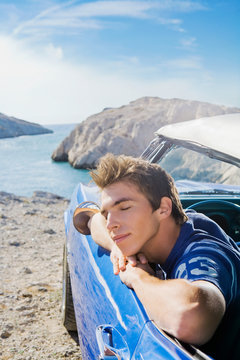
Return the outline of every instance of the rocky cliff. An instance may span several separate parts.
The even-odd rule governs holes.
[[[178,99],[165,99],[154,97],[143,97],[119,108],[110,108],[104,109],[101,113],[91,116],[77,126],[71,133],[58,147],[52,154],[52,159],[56,161],[68,161],[74,168],[91,168],[95,167],[98,160],[101,156],[108,152],[135,156],[139,156],[143,151],[149,142],[154,136],[154,132],[163,125],[202,117],[235,112],[240,112],[240,109],[221,106],[203,102]]]
[[[43,127],[41,125],[29,122],[5,115],[1,113],[0,114],[0,139],[3,138],[15,137],[25,135],[34,135],[41,134],[52,133],[53,131]]]

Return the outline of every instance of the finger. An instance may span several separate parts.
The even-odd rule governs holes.
[[[136,256],[131,256],[127,257],[128,262],[133,266],[136,266],[137,264],[137,260]]]
[[[127,268],[126,267],[127,260],[125,256],[121,256],[118,258],[119,268],[122,272],[123,271]]]
[[[147,264],[148,262],[147,258],[146,257],[143,253],[140,253],[136,256],[138,256],[138,260],[139,260],[141,264]]]
[[[113,271],[115,275],[118,275],[120,271],[119,266],[119,262],[118,261],[114,261],[113,264]]]
[[[118,257],[116,257],[116,255],[111,252],[110,257],[110,259],[113,265],[113,270],[114,274],[118,275],[119,271],[119,264]]]

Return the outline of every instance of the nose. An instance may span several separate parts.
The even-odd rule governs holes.
[[[119,227],[119,223],[116,217],[117,216],[112,215],[114,214],[108,213],[107,217],[107,221],[106,225],[108,230],[111,231],[115,228],[118,228]]]

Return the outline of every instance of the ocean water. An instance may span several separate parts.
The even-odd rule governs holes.
[[[0,191],[4,191],[24,196],[31,196],[35,190],[40,190],[50,192],[68,198],[70,198],[75,186],[80,182],[87,184],[91,179],[87,170],[81,170],[72,168],[69,163],[62,163],[51,161],[51,154],[60,143],[74,128],[76,124],[66,125],[48,125],[46,127],[54,131],[54,133],[41,135],[27,136],[23,136],[14,138],[0,139]]]

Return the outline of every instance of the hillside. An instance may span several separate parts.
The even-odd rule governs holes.
[[[36,135],[41,134],[52,133],[53,131],[46,128],[38,124],[29,122],[5,115],[5,114],[0,113],[0,139],[3,138],[7,138],[20,136],[27,135]]]
[[[162,126],[167,124],[194,119],[203,117],[229,113],[240,112],[240,109],[221,106],[203,102],[178,99],[164,99],[156,97],[144,97],[131,102],[127,105],[122,106],[118,108],[108,108],[97,114],[91,116],[79,124],[63,141],[52,154],[52,159],[56,161],[68,161],[74,168],[91,168],[95,167],[98,160],[101,156],[108,152],[116,154],[121,154],[139,156],[153,137],[156,130]]]

